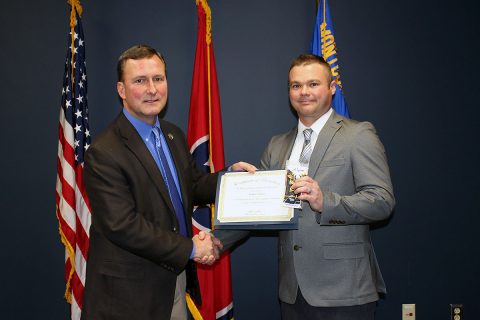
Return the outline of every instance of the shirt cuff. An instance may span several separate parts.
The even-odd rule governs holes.
[[[190,259],[194,259],[193,258],[195,254],[196,249],[195,244],[192,239],[193,246],[192,251],[190,257]]]

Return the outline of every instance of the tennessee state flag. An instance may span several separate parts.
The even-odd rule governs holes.
[[[190,150],[198,166],[207,172],[216,172],[224,167],[224,156],[220,102],[214,55],[211,34],[211,12],[206,0],[197,0],[198,20],[197,42],[192,83],[187,139]],[[187,304],[195,320],[233,319],[233,308],[231,284],[230,259],[229,253],[225,253],[218,262],[211,266],[197,265],[197,271],[202,301],[202,305],[197,307],[187,295]],[[208,231],[212,229],[212,207],[196,207],[193,214],[193,230],[195,234],[202,230]]]
[[[346,117],[350,118],[349,110],[344,97],[342,83],[340,76],[339,69],[334,32],[327,0],[319,0],[316,21],[311,44],[311,53],[323,57],[330,66],[332,70],[333,78],[336,82],[336,92],[332,101],[332,107],[337,113]]]

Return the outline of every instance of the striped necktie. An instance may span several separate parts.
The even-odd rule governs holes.
[[[313,130],[309,128],[308,128],[303,131],[304,137],[304,142],[302,150],[300,155],[299,162],[302,163],[308,164],[309,161],[313,150],[313,147],[311,143],[311,137]]]

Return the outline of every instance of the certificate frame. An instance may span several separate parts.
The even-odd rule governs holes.
[[[272,170],[268,171],[256,171],[254,174],[246,172],[220,172],[217,184],[216,197],[214,215],[214,223],[216,229],[226,229],[271,230],[298,229],[298,216],[294,208],[289,208],[283,205],[283,201],[286,177],[286,170]],[[226,211],[231,210],[234,205],[240,200],[236,199],[232,201],[232,193],[237,192],[235,183],[245,184],[243,189],[249,191],[249,185],[255,184],[257,191],[262,183],[272,183],[268,179],[278,181],[284,177],[283,184],[276,186],[274,198],[278,190],[278,206],[275,200],[275,204],[267,209],[268,213],[264,215],[260,214],[251,216],[236,216],[232,217],[227,215]]]

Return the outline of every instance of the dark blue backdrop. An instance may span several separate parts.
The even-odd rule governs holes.
[[[464,303],[466,317],[473,320],[480,310],[477,302],[480,264],[475,233],[480,220],[479,155],[478,63],[477,52],[479,35],[478,10],[474,1],[425,0],[416,2],[394,1],[330,1],[345,92],[353,118],[373,121],[387,149],[398,204],[393,217],[386,225],[378,226],[373,233],[376,251],[390,293],[379,304],[377,320],[401,319],[401,303],[416,303],[418,319],[449,319],[449,303]],[[59,239],[55,214],[55,190],[58,116],[68,28],[69,7],[66,1],[2,1],[0,5],[1,117],[1,227],[0,300],[2,319],[68,319],[68,308],[63,299],[63,271],[64,251]],[[296,121],[289,109],[286,82],[289,63],[298,54],[308,51],[315,14],[315,0],[242,1],[210,0],[213,13],[213,35],[222,104],[226,161],[246,160],[256,164],[270,136],[294,126]],[[166,117],[186,130],[196,33],[196,1],[111,0],[107,1],[83,1],[88,70],[91,130],[95,136],[120,111],[115,88],[115,67],[117,56],[126,48],[137,43],[149,43],[164,53],[168,62],[170,99]],[[235,313],[237,320],[278,319],[276,245],[275,234],[262,234],[251,238],[233,252],[232,261]]]

